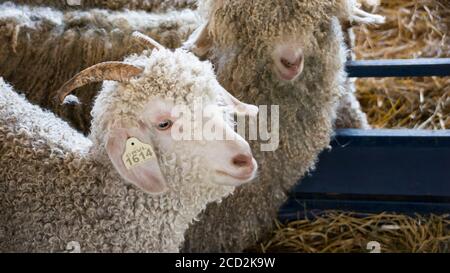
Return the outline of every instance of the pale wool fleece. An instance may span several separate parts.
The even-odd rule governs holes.
[[[94,107],[93,131],[89,139],[76,132],[60,119],[32,104],[12,90],[11,86],[0,80],[0,198],[0,252],[63,252],[69,242],[79,242],[82,252],[178,252],[186,230],[195,217],[205,208],[207,203],[219,201],[233,191],[233,187],[211,184],[212,177],[204,169],[204,162],[194,155],[180,142],[175,145],[173,154],[157,154],[161,169],[166,179],[168,191],[161,196],[151,196],[122,180],[106,156],[103,139],[110,125],[116,120],[135,121],[136,114],[141,110],[145,102],[157,97],[189,104],[200,95],[207,102],[214,103],[219,99],[216,93],[218,86],[210,64],[198,61],[193,55],[180,51],[161,50],[157,52],[128,57],[127,62],[145,67],[143,75],[127,84],[106,83]],[[154,143],[157,152],[159,143]]]
[[[98,9],[67,11],[62,12],[51,8],[22,6],[24,5],[0,4],[0,75],[17,89],[24,93],[31,102],[51,110],[82,132],[88,134],[90,129],[91,119],[90,113],[95,95],[100,88],[100,84],[91,84],[76,91],[82,105],[77,104],[61,106],[53,100],[56,90],[74,75],[80,71],[99,62],[110,61],[118,61],[131,54],[142,52],[143,48],[133,39],[131,34],[135,31],[139,31],[153,38],[166,47],[171,48],[178,48],[199,24],[200,19],[193,10],[180,10],[159,14],[142,11],[113,11]]]
[[[34,6],[49,6],[61,9],[70,10],[77,9],[100,8],[115,10],[129,9],[132,10],[143,10],[151,12],[162,12],[170,10],[184,9],[188,8],[195,9],[197,0],[12,0],[12,2],[19,4],[24,4]],[[0,0],[0,3],[5,2],[11,2],[11,0]]]

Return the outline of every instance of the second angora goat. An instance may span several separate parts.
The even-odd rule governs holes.
[[[253,245],[266,236],[271,229],[280,207],[286,200],[290,189],[309,171],[314,168],[319,153],[328,147],[340,99],[346,94],[346,75],[344,69],[347,54],[340,22],[347,20],[360,20],[354,1],[342,0],[325,1],[321,0],[288,0],[276,1],[256,0],[250,1],[236,0],[204,1],[200,8],[207,18],[202,28],[194,33],[187,46],[200,56],[209,58],[215,65],[220,83],[236,96],[257,105],[278,105],[280,110],[279,147],[272,152],[262,152],[254,150],[254,154],[261,166],[258,186],[254,185],[246,185],[219,204],[210,204],[198,223],[188,230],[184,250],[189,252],[218,251],[240,251]]]

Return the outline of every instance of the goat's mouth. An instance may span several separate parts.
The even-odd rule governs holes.
[[[303,57],[294,62],[291,62],[287,60],[282,58],[282,59],[274,61],[273,67],[273,71],[276,76],[280,79],[284,81],[289,81],[291,82],[295,80],[302,74],[304,67]]]
[[[297,79],[301,74],[302,72],[302,68],[299,64],[288,69],[279,67],[280,66],[276,66],[274,70],[275,70],[276,75],[281,79],[285,81],[293,81]]]
[[[237,180],[245,182],[246,181],[253,179],[254,175],[253,171],[248,174],[244,175],[234,175],[224,171],[220,171],[218,170],[215,172],[222,176],[225,176],[230,177]]]
[[[231,186],[238,186],[243,184],[248,183],[255,179],[257,175],[258,167],[257,161],[253,158],[251,164],[244,166],[231,170],[226,170],[219,168],[214,171],[215,177],[214,183]]]

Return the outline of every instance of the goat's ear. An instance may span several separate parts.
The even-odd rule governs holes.
[[[200,59],[205,59],[208,55],[212,47],[212,39],[210,35],[209,28],[209,22],[206,22],[194,31],[185,43],[184,42],[183,48],[191,52],[195,55]]]
[[[107,136],[106,143],[106,151],[113,165],[123,179],[135,185],[144,191],[151,194],[162,194],[166,189],[166,185],[165,180],[162,174],[156,157],[151,146],[150,141],[146,135],[142,127],[138,128],[126,129],[119,128],[111,130]],[[130,151],[130,142],[132,145],[136,144],[129,141],[135,138],[139,143],[140,146],[145,145],[149,150],[144,151],[144,155],[141,159],[139,153],[138,156],[139,164],[134,164],[137,162],[126,162],[126,153]]]
[[[228,91],[221,87],[220,90],[220,94],[226,104],[231,108],[233,112],[239,115],[247,115],[251,117],[256,117],[258,114],[259,110],[257,106],[251,104],[247,104],[242,102],[229,93]]]

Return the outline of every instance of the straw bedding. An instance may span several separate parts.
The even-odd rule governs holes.
[[[373,59],[438,58],[450,57],[450,1],[428,0],[383,0],[376,12],[387,17],[387,23],[381,26],[362,26],[355,29],[356,35],[356,43],[355,52],[358,59]],[[424,78],[405,78],[361,79],[357,81],[358,98],[368,116],[369,121],[374,128],[402,128],[425,129],[450,129],[450,77],[441,78],[437,77],[428,77]]]
[[[258,252],[278,252],[335,253],[354,253],[369,252],[368,247],[369,242],[378,242],[381,247],[380,252],[397,253],[407,252],[420,253],[435,253],[450,252],[450,215],[438,216],[433,215],[428,217],[419,216],[411,217],[403,215],[386,214],[370,215],[363,217],[351,213],[335,212],[328,212],[323,215],[319,216],[312,220],[305,219],[289,223],[285,225],[278,223],[277,228],[273,233],[273,237],[251,250]]]

